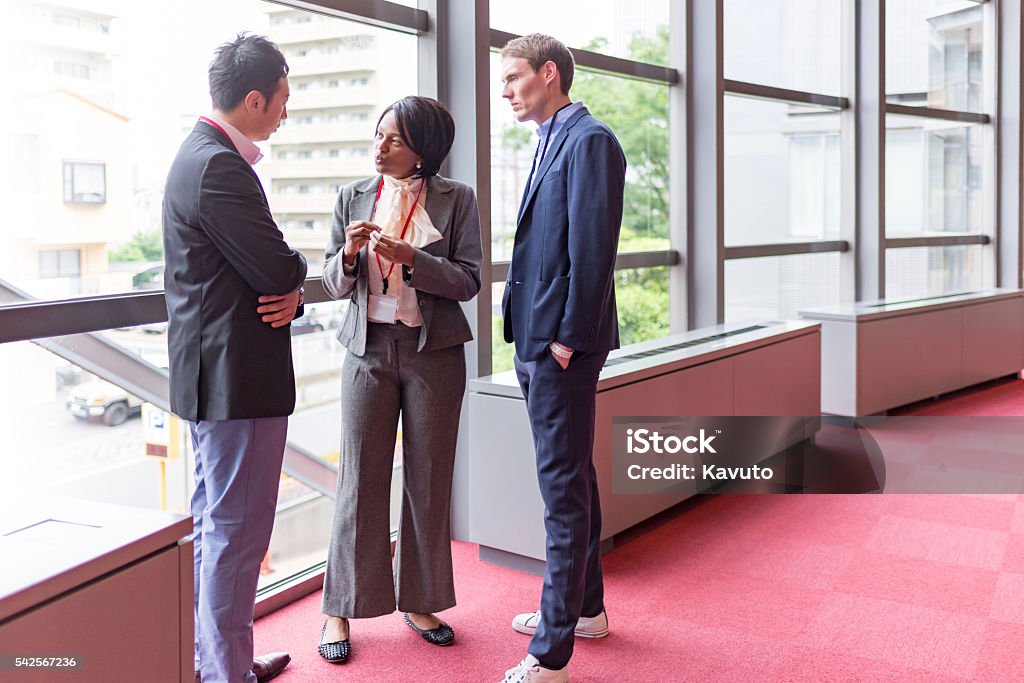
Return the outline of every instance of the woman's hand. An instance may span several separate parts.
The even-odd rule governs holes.
[[[370,235],[370,241],[376,253],[394,263],[414,267],[415,252],[413,247],[407,242],[399,238],[391,237],[380,232],[375,232]]]
[[[351,268],[355,266],[358,252],[369,240],[371,235],[380,230],[378,226],[367,221],[353,221],[346,228],[346,240],[343,252],[343,262],[347,267]]]

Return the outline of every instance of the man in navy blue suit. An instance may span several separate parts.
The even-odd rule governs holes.
[[[608,634],[600,556],[601,519],[597,479],[592,459],[597,381],[609,351],[619,346],[613,276],[622,212],[626,160],[612,130],[591,115],[581,101],[573,102],[569,96],[574,72],[573,56],[561,41],[537,33],[512,40],[501,50],[503,97],[509,100],[518,122],[533,121],[539,125],[537,150],[519,211],[514,248],[502,303],[505,341],[515,343],[515,365],[533,430],[539,486],[546,507],[547,559],[540,610],[516,616],[512,628],[533,636],[525,659],[506,673],[506,683],[563,683],[569,680],[568,668],[575,637],[599,638]]]

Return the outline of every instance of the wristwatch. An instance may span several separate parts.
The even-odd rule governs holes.
[[[557,342],[553,342],[549,345],[553,353],[561,358],[567,359],[572,357],[573,350],[569,349]]]

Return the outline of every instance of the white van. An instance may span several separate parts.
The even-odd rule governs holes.
[[[67,411],[77,419],[99,418],[108,426],[116,426],[123,423],[132,415],[138,415],[141,411],[142,400],[111,383],[101,380],[95,380],[78,385],[70,390],[66,405]]]

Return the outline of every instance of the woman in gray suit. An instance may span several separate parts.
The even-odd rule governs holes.
[[[333,298],[351,300],[337,339],[348,349],[342,376],[342,447],[335,515],[321,607],[326,617],[317,649],[328,662],[343,662],[350,654],[349,619],[374,617],[401,610],[408,625],[432,645],[449,645],[455,637],[452,628],[432,614],[455,606],[449,524],[453,464],[466,375],[463,345],[473,337],[459,303],[473,298],[480,289],[481,250],[478,207],[471,187],[436,175],[454,140],[454,121],[442,104],[426,97],[406,97],[386,108],[377,125],[374,148],[377,175],[345,186],[338,197],[323,273],[324,287]],[[392,576],[389,515],[390,483],[399,414],[402,418],[403,502]]]

